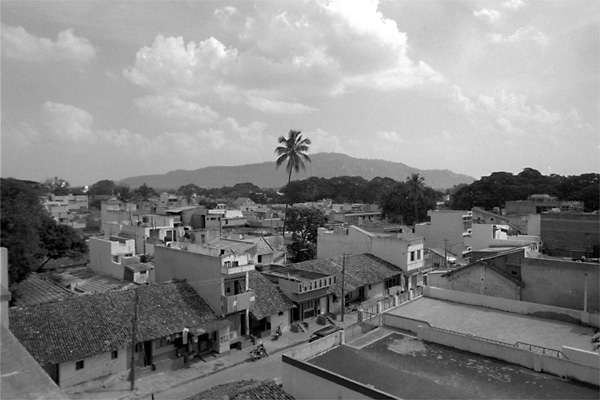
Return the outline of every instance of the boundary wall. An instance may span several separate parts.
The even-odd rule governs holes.
[[[453,332],[433,327],[428,322],[384,313],[383,320],[383,326],[390,327],[415,333],[418,339],[501,360],[537,371],[596,385],[600,386],[599,354],[562,346],[562,352],[565,358],[536,353],[525,349],[518,348],[511,344],[475,337],[470,335]]]
[[[424,296],[458,303],[478,306],[542,318],[555,319],[575,323],[584,323],[595,327],[599,327],[600,315],[587,313],[582,310],[575,310],[539,304],[483,295],[424,286]]]
[[[397,397],[313,365],[305,361],[345,343],[345,331],[339,331],[333,334],[296,348],[282,355],[283,369],[282,379],[284,391],[298,399],[333,399],[337,398],[356,399],[397,399]]]

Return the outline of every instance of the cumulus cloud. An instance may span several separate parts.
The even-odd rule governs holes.
[[[456,104],[469,114],[473,110],[475,106],[471,100],[463,94],[461,88],[455,84],[452,88],[452,92],[451,96],[454,103]]]
[[[93,121],[93,117],[86,111],[71,105],[50,102],[48,101],[41,106],[42,119],[43,123],[47,130],[47,138],[57,140],[66,144],[81,145],[86,145],[91,144],[96,140],[92,130]]]
[[[481,94],[473,100],[463,94],[459,87],[454,87],[451,96],[453,102],[462,106],[461,108],[475,121],[484,124],[488,122],[497,130],[510,134],[522,134],[526,132],[549,134],[553,132],[558,133],[567,128],[572,129],[582,129],[582,124],[575,110],[566,113],[562,113],[550,111],[542,105],[531,103],[524,95],[507,92],[503,89],[496,95]]]
[[[494,23],[500,18],[501,14],[501,13],[493,9],[488,9],[484,8],[473,12],[474,17],[481,19],[490,23]]]
[[[37,37],[29,33],[21,26],[14,27],[2,24],[1,29],[1,36],[2,52],[6,57],[28,62],[34,62],[41,63],[65,61],[70,62],[79,67],[89,63],[95,58],[98,52],[97,48],[91,45],[88,39],[73,35],[73,28],[60,32],[56,41],[46,38]]]
[[[523,41],[532,41],[536,43],[541,46],[545,46],[548,44],[548,40],[547,36],[530,25],[529,27],[523,27],[518,29],[512,34],[508,36],[504,36],[500,34],[491,33],[487,35],[488,39],[491,43],[513,43]]]
[[[138,108],[149,113],[149,114],[164,117],[182,124],[192,123],[209,124],[213,123],[219,118],[219,114],[206,105],[206,107],[194,102],[185,101],[173,96],[146,96],[133,100]]]
[[[410,59],[406,34],[400,31],[394,21],[384,18],[377,8],[377,2],[334,1],[330,2],[309,2],[282,12],[279,3],[263,3],[245,15],[234,7],[225,7],[214,12],[222,27],[237,35],[239,46],[226,45],[214,37],[199,41],[186,41],[181,37],[156,37],[152,45],[143,47],[137,52],[135,64],[124,71],[125,77],[135,84],[150,89],[163,96],[176,96],[182,98],[198,98],[211,95],[224,102],[242,104],[265,113],[294,114],[315,111],[314,107],[303,103],[301,98],[315,94],[335,94],[357,87],[364,87],[376,90],[392,90],[443,81],[443,76],[425,62]]]
[[[523,0],[510,0],[503,3],[502,2],[502,7],[506,9],[517,10],[525,6],[525,4]]]
[[[390,142],[391,142],[396,144],[404,142],[400,135],[396,132],[394,131],[381,131],[376,133],[376,137],[385,141]]]

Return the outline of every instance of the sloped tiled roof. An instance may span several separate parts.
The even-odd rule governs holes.
[[[271,243],[268,238],[260,237],[246,237],[244,241],[253,243],[257,245],[257,255],[269,254],[284,251],[286,250],[283,248],[278,248]]]
[[[259,320],[264,318],[295,307],[294,303],[286,296],[281,292],[278,286],[270,281],[259,272],[257,271],[249,271],[249,287],[255,291],[255,301],[250,310],[254,317]]]
[[[363,254],[346,256],[345,265],[345,276],[344,281],[346,293],[368,284],[377,284],[382,282],[387,279],[402,273],[401,268],[370,254]],[[310,271],[319,272],[335,276],[336,281],[331,290],[338,296],[341,296],[342,290],[342,282],[343,256],[328,259],[312,260],[299,263],[293,264],[293,268]]]
[[[45,279],[36,273],[31,273],[27,278],[10,289],[13,293],[14,303],[17,306],[29,306],[66,299],[75,295],[74,293],[48,279]]]
[[[109,351],[127,347],[131,344],[135,293],[138,293],[138,313],[137,342],[155,339],[180,332],[184,329],[211,323],[219,319],[204,300],[184,280],[160,284],[139,286],[131,290],[106,292],[99,294],[84,295],[31,307],[16,307],[9,309],[10,329],[23,345],[41,365],[55,364],[82,359]]]
[[[245,241],[222,238],[218,238],[208,243],[208,246],[215,248],[232,251],[236,253],[244,253],[249,251],[257,245],[251,242]]]
[[[262,385],[235,395],[232,400],[272,400],[276,399],[281,400],[294,400],[294,397],[285,392],[282,387],[273,381],[269,381]]]

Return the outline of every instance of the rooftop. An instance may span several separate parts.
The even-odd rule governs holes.
[[[379,328],[354,342],[336,347],[307,361],[311,364],[330,372],[401,399],[507,399],[574,398],[598,399],[598,387],[560,380],[553,376],[539,373],[501,361],[462,351],[432,343],[420,341],[413,337],[385,328]]]
[[[292,301],[280,291],[279,287],[271,282],[258,271],[249,271],[249,287],[253,289],[256,293],[255,302],[251,304],[250,312],[258,321],[264,318],[292,308],[296,307]]]
[[[72,297],[64,300],[27,307],[12,307],[9,314],[11,331],[41,366],[81,359],[129,346],[132,339],[132,324],[136,291],[138,295],[137,305],[138,319],[137,340],[142,341],[155,339],[180,332],[185,328],[197,327],[220,320],[204,300],[186,282],[179,281],[160,284],[138,286],[131,290],[108,291],[104,293]]]
[[[293,264],[293,268],[302,270],[322,273],[335,276],[336,280],[331,290],[339,297],[342,293],[342,282],[344,282],[346,294],[367,284],[376,284],[402,273],[401,268],[370,254],[363,254],[359,255],[348,255],[343,261],[343,256],[340,256],[328,259],[319,259]],[[345,263],[345,277],[342,279],[344,265]]]
[[[413,301],[406,303],[389,311],[390,314],[399,315],[428,322],[431,326],[465,334],[469,334],[488,339],[511,344],[522,342],[557,350],[561,350],[562,345],[590,351],[594,350],[590,339],[594,334],[594,328],[581,326],[579,323],[562,321],[519,314],[483,307],[463,304],[426,297],[421,297]]]

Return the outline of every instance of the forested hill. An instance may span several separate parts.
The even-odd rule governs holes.
[[[340,176],[359,176],[367,180],[371,180],[376,177],[387,177],[399,181],[404,181],[411,173],[417,173],[424,178],[428,186],[435,188],[449,188],[462,183],[472,183],[475,178],[465,175],[457,174],[448,170],[422,170],[400,163],[381,160],[360,159],[337,153],[317,153],[310,155],[312,162],[307,165],[307,170],[294,175],[292,179],[305,179],[310,177],[327,178],[332,178]],[[145,183],[151,187],[165,189],[176,189],[184,185],[193,184],[207,188],[219,188],[225,186],[233,186],[237,183],[249,182],[261,188],[278,188],[287,184],[287,176],[284,169],[275,170],[275,161],[237,166],[220,166],[208,167],[195,170],[178,170],[159,175],[151,175],[132,177],[121,180],[118,184],[127,185],[133,188],[138,187]]]

